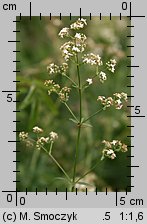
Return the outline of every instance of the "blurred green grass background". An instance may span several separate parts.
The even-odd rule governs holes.
[[[22,62],[17,63],[17,69],[21,71],[16,78],[21,81],[16,87],[21,91],[16,98],[21,101],[17,105],[17,109],[22,110],[17,115],[17,120],[21,121],[17,126],[17,130],[32,131],[32,128],[37,125],[45,130],[46,136],[50,131],[54,131],[59,134],[59,138],[54,147],[53,153],[57,159],[71,175],[72,171],[74,151],[75,149],[75,139],[77,131],[73,123],[69,121],[70,115],[68,112],[55,96],[47,96],[47,90],[43,84],[46,79],[49,79],[46,69],[47,65],[52,62],[59,64],[63,62],[59,48],[65,42],[58,37],[59,30],[75,21],[78,18],[73,16],[71,22],[69,17],[62,17],[62,21],[57,17],[52,17],[52,21],[47,17],[42,17],[41,22],[38,17],[32,17],[31,22],[27,16],[22,18],[21,22],[17,24],[17,30],[21,30],[17,35],[17,40],[21,41],[17,46],[17,50],[20,50],[16,58]],[[86,91],[83,106],[84,115],[87,116],[98,110],[98,104],[96,100],[99,95],[110,96],[116,92],[127,92],[130,96],[130,89],[126,86],[130,84],[130,78],[126,77],[130,74],[130,69],[126,65],[130,65],[130,61],[127,57],[130,53],[126,45],[130,45],[128,35],[130,35],[130,30],[127,26],[131,22],[126,17],[122,17],[122,21],[117,17],[112,17],[111,22],[108,17],[103,17],[101,21],[96,17],[92,17],[92,21],[87,17],[88,26],[84,27],[84,32],[88,38],[87,52],[99,53],[104,63],[111,58],[116,58],[117,62],[116,70],[115,74],[108,74],[108,80],[103,84],[98,83],[98,80]],[[83,174],[96,160],[101,152],[100,144],[103,139],[109,140],[118,139],[126,144],[130,145],[130,139],[125,136],[130,135],[130,129],[126,127],[131,123],[127,116],[130,112],[126,105],[123,110],[115,110],[112,108],[101,113],[90,121],[93,128],[86,128],[82,130],[82,140],[80,146],[79,163],[77,171],[79,175]],[[36,187],[40,191],[45,191],[45,187],[50,191],[55,191],[56,187],[60,191],[65,191],[66,186],[64,182],[60,181],[55,181],[55,177],[59,177],[64,176],[56,166],[44,153],[32,149],[28,149],[22,144],[17,144],[17,149],[21,151],[17,155],[17,159],[21,161],[16,168],[21,171],[17,175],[17,180],[21,181],[17,184],[17,188],[23,192],[27,186],[28,191],[35,191]],[[126,167],[131,161],[126,157],[130,152],[126,154],[120,153],[115,161],[105,160],[92,172],[95,174],[95,184],[99,191],[103,191],[106,186],[112,191],[117,188],[121,191],[125,190],[126,186],[130,184],[130,179],[126,176],[130,174],[130,168]],[[75,89],[71,93],[69,103],[76,114],[78,112],[78,95]],[[85,80],[94,74],[94,69],[86,65],[82,69],[82,79]],[[66,83],[70,87],[69,82],[60,76],[55,79],[62,84]],[[70,73],[75,75],[75,68],[71,64]]]

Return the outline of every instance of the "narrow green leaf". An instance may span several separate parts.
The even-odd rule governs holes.
[[[69,118],[69,120],[70,120],[74,123],[78,124],[78,123],[75,119]]]
[[[91,127],[92,129],[93,126],[87,123],[83,123],[82,126],[87,127]]]
[[[34,85],[32,85],[29,90],[28,94],[27,95],[23,101],[20,107],[20,109],[25,109],[30,103],[31,105],[31,101],[36,88]]]

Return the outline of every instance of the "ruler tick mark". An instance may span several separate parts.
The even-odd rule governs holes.
[[[30,3],[30,21],[31,19],[31,1]]]
[[[140,66],[132,65],[127,65],[127,67],[134,67],[135,68]]]
[[[134,117],[138,118],[137,117],[141,118],[142,117],[146,117],[143,115],[138,116],[140,115],[129,115],[126,117],[132,117],[136,118]]]
[[[90,21],[91,19],[91,12],[90,14]]]
[[[117,205],[117,187],[116,189],[116,207]]]
[[[66,201],[67,199],[67,187],[66,189]]]
[[[140,166],[138,165],[127,165],[127,167],[138,168]]]
[[[9,141],[7,141],[11,143],[12,141],[12,143],[15,142],[13,143],[20,142],[19,140],[13,140],[15,141],[11,140]]]
[[[110,21],[111,19],[111,12],[110,14]]]

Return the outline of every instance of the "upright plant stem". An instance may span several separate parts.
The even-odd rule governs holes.
[[[79,111],[80,109],[79,116],[79,120],[78,131],[76,144],[75,155],[74,165],[73,172],[73,180],[72,193],[74,190],[74,186],[76,175],[76,169],[78,157],[79,148],[80,136],[81,132],[81,128],[82,112],[82,93],[81,84],[80,73],[79,66],[79,62],[78,53],[76,57],[77,63],[77,71],[78,81],[79,97]]]

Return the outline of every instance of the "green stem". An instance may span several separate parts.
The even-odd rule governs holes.
[[[72,183],[73,181],[72,193],[74,190],[75,181],[76,175],[76,170],[78,155],[79,145],[80,137],[81,127],[79,127],[78,130],[77,140],[76,144],[75,157],[74,163],[73,178],[73,179]]]
[[[75,120],[79,123],[79,121],[70,108],[67,104],[66,101],[64,104],[67,108]]]
[[[49,153],[48,150],[41,145],[41,147],[48,155],[54,162],[56,164],[66,177],[69,182],[71,183],[71,180],[69,176],[64,169],[57,161],[54,157],[53,155],[52,157],[51,150],[52,152],[53,142],[51,142],[49,150]],[[29,138],[31,141],[36,142],[34,139],[30,138]]]
[[[77,87],[77,83],[73,81],[70,77],[65,74],[63,76],[67,78],[69,80]]]
[[[68,175],[61,165],[60,165],[54,157],[54,156],[51,155],[53,154],[48,154],[50,157],[60,169],[64,174],[69,182],[71,183],[70,177]]]
[[[49,153],[48,154],[50,155],[52,151],[53,144],[52,140],[51,142],[49,150]]]
[[[77,65],[77,69],[78,83],[79,95],[79,99],[80,103],[79,101],[80,113],[79,119],[78,132],[76,144],[75,155],[74,165],[73,172],[73,181],[72,179],[73,185],[71,190],[73,193],[75,186],[74,188],[75,183],[76,173],[76,169],[78,157],[79,148],[80,136],[81,132],[81,128],[82,112],[82,94],[81,81],[80,76],[79,61],[78,54],[76,55]]]
[[[97,111],[88,117],[89,118],[84,119],[82,123],[86,122],[87,121],[102,111],[104,108],[101,108],[101,109]]]

